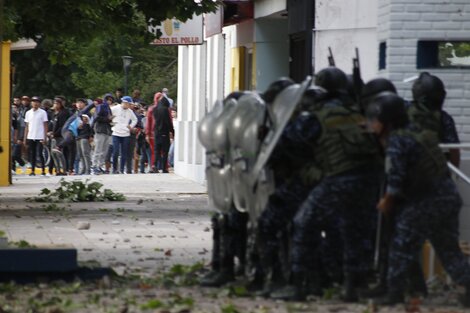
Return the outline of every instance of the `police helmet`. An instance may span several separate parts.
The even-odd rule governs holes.
[[[393,129],[399,128],[405,126],[409,122],[404,100],[396,94],[389,91],[384,92],[380,93],[372,99],[370,104],[366,111],[366,115],[369,120],[376,119],[386,126],[387,126]]]
[[[266,103],[270,103],[274,102],[274,99],[286,88],[294,84],[294,82],[291,78],[283,77],[279,79],[270,84],[265,92],[261,95],[263,99]]]
[[[228,95],[227,96],[224,100],[228,100],[233,99],[237,100],[242,96],[247,93],[243,91],[235,91],[233,92]]]
[[[346,75],[343,71],[338,68],[334,67],[328,67],[323,69],[316,74],[315,79],[315,85],[319,86],[330,92],[333,91],[346,90],[348,84]]]
[[[446,94],[445,87],[442,81],[438,77],[431,74],[427,72],[422,72],[414,83],[412,87],[412,92],[414,101],[418,102],[423,104],[432,110],[441,110]]]
[[[362,89],[361,96],[362,99],[367,99],[371,97],[373,97],[379,94],[379,93],[387,91],[393,93],[397,94],[397,91],[394,85],[390,80],[383,78],[376,78],[371,80],[364,85]]]
[[[300,103],[300,108],[303,110],[315,109],[316,107],[315,106],[325,93],[325,90],[316,86],[311,86],[306,90],[302,96]]]

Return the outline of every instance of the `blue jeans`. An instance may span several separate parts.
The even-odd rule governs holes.
[[[125,166],[129,151],[129,146],[130,138],[129,136],[125,137],[121,137],[112,135],[113,155],[113,172],[115,173],[117,170],[118,160],[119,156],[121,157],[120,162],[120,172],[123,173],[124,171]]]
[[[140,171],[141,173],[145,173],[145,163],[149,164],[150,166],[151,160],[151,151],[150,146],[146,143],[140,147]]]

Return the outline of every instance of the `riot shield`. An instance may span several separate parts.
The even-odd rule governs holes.
[[[259,150],[259,144],[258,133],[265,120],[266,108],[264,102],[258,94],[254,93],[250,93],[241,97],[238,102],[237,108],[233,115],[228,127],[228,134],[231,147],[232,165],[232,178],[233,198],[235,206],[241,212],[250,212],[255,209],[256,198],[250,183],[251,172],[256,160],[256,157]]]
[[[312,77],[308,76],[301,85],[297,84],[288,87],[279,94],[273,102],[271,112],[272,124],[268,133],[261,144],[261,147],[255,164],[252,171],[250,187],[254,188],[260,177],[260,172],[265,166],[281,135],[285,127],[292,116],[304,93],[308,88],[311,85]]]
[[[253,225],[257,225],[258,220],[262,213],[265,209],[267,205],[269,198],[275,191],[275,187],[274,174],[271,168],[265,167],[260,171],[260,176],[258,180],[258,184],[256,186],[256,190],[254,190],[255,196],[255,204],[254,208],[250,213],[250,220]]]
[[[206,171],[207,187],[210,205],[223,212],[227,212],[230,208],[232,204],[231,179],[231,166],[229,160],[229,146],[226,128],[226,120],[233,111],[236,104],[236,100],[230,99],[225,104],[221,101],[216,101],[212,111],[207,114],[202,120],[198,129],[198,136],[201,143],[206,149]]]
[[[222,114],[223,108],[223,104],[221,100],[217,100],[214,105],[213,110],[207,113],[202,119],[199,124],[198,129],[198,138],[201,144],[209,153],[213,151],[212,142],[212,134],[214,127],[214,123],[218,115]]]

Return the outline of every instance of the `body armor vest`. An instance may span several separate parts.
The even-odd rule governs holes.
[[[323,109],[316,113],[322,128],[322,134],[317,142],[316,157],[324,176],[331,176],[343,173],[350,170],[364,166],[376,164],[379,150],[377,144],[372,135],[361,126],[365,121],[363,116],[357,112],[339,105],[330,106],[325,105]]]
[[[406,197],[415,197],[427,192],[429,192],[429,187],[435,182],[444,178],[449,175],[446,158],[444,154],[438,146],[439,142],[435,132],[428,130],[419,130],[401,129],[391,133],[396,135],[410,137],[414,139],[422,149],[422,154],[418,162],[410,168],[404,183],[403,191]],[[386,170],[388,173],[389,162],[386,161]]]
[[[422,130],[426,130],[431,131],[436,133],[439,139],[442,138],[441,115],[440,111],[436,110],[432,110],[426,107],[424,104],[414,102],[408,109],[408,115],[411,123]]]

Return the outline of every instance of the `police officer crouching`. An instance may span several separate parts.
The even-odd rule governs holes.
[[[374,99],[367,112],[370,127],[377,135],[386,151],[386,166],[387,184],[386,191],[376,207],[386,215],[393,212],[396,217],[396,226],[389,253],[389,265],[387,281],[387,295],[376,300],[378,304],[396,304],[404,301],[404,279],[410,266],[417,256],[417,252],[421,247],[425,239],[429,239],[436,251],[446,270],[455,282],[466,287],[466,294],[459,299],[465,306],[470,307],[470,267],[458,244],[458,220],[462,201],[455,184],[451,178],[446,165],[446,159],[438,146],[439,140],[434,132],[411,125],[405,107],[404,100],[393,93],[382,93]]]

